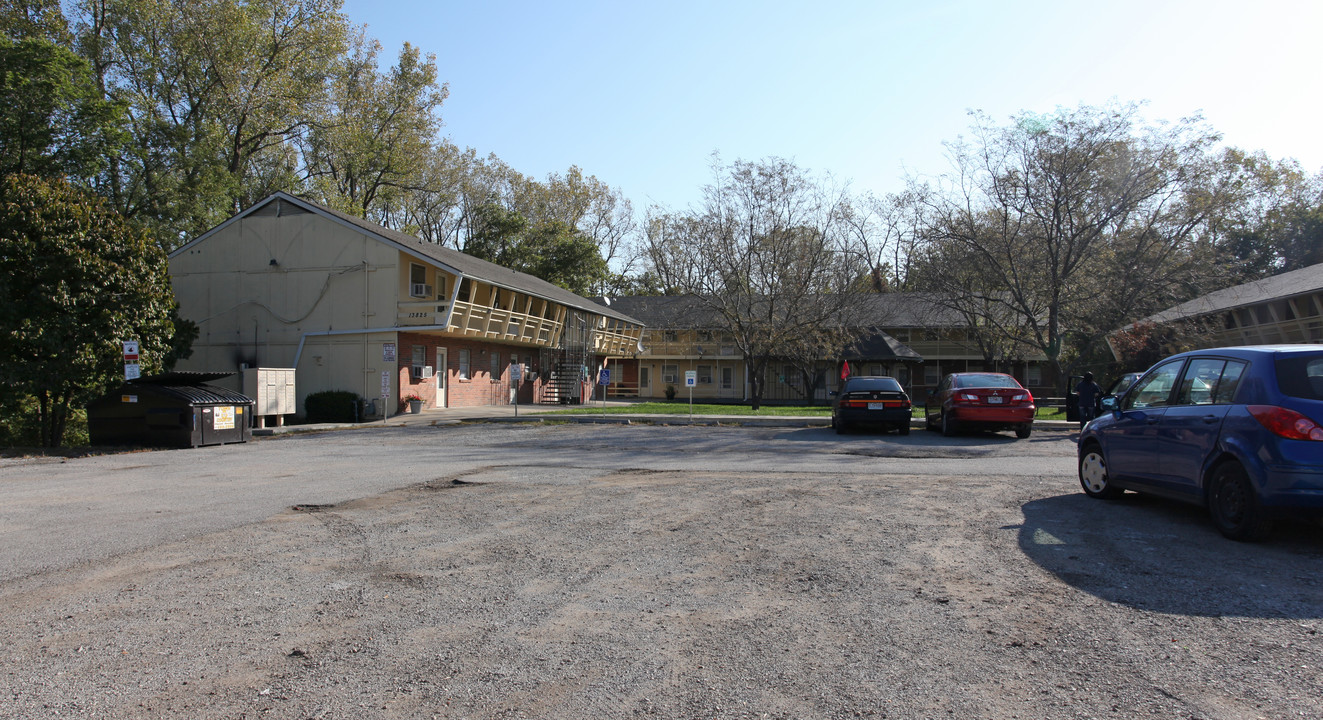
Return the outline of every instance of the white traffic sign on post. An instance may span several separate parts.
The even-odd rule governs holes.
[[[685,383],[686,387],[694,387],[696,384],[696,370],[686,370],[685,373]]]
[[[139,360],[140,358],[139,345],[138,341],[123,341],[123,357],[125,365],[125,381],[138,379],[140,376],[140,369]]]
[[[388,398],[390,394],[390,371],[383,371],[381,374],[381,398]]]

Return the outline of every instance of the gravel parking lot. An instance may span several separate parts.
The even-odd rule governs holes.
[[[1026,442],[1007,434],[944,438],[932,433],[840,436],[821,428],[469,424],[443,427],[382,428],[266,439],[246,445],[83,458],[0,460],[0,657],[4,657],[0,717],[175,718],[1315,718],[1323,716],[1323,529],[1288,524],[1268,543],[1246,546],[1221,539],[1200,510],[1132,494],[1114,503],[1089,500],[1077,488],[1072,434],[1040,431]]]

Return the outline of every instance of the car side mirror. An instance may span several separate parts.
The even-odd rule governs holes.
[[[835,397],[839,394],[837,390],[832,390],[828,392],[829,397]]]
[[[1101,398],[1100,403],[1102,410],[1107,411],[1114,411],[1118,409],[1119,405],[1118,398],[1113,395],[1108,395]]]

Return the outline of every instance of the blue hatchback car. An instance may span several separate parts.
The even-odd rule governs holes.
[[[1102,412],[1081,431],[1078,455],[1079,476],[1084,492],[1094,498],[1112,499],[1128,489],[1156,494],[1207,506],[1217,530],[1234,540],[1258,540],[1269,534],[1274,516],[1286,510],[1323,514],[1323,345],[1285,345],[1279,346],[1217,348],[1177,354],[1156,364],[1119,396],[1104,397]]]

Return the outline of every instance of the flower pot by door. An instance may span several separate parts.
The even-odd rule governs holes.
[[[423,402],[422,400],[408,400],[409,410],[411,414],[417,414],[421,413]]]

